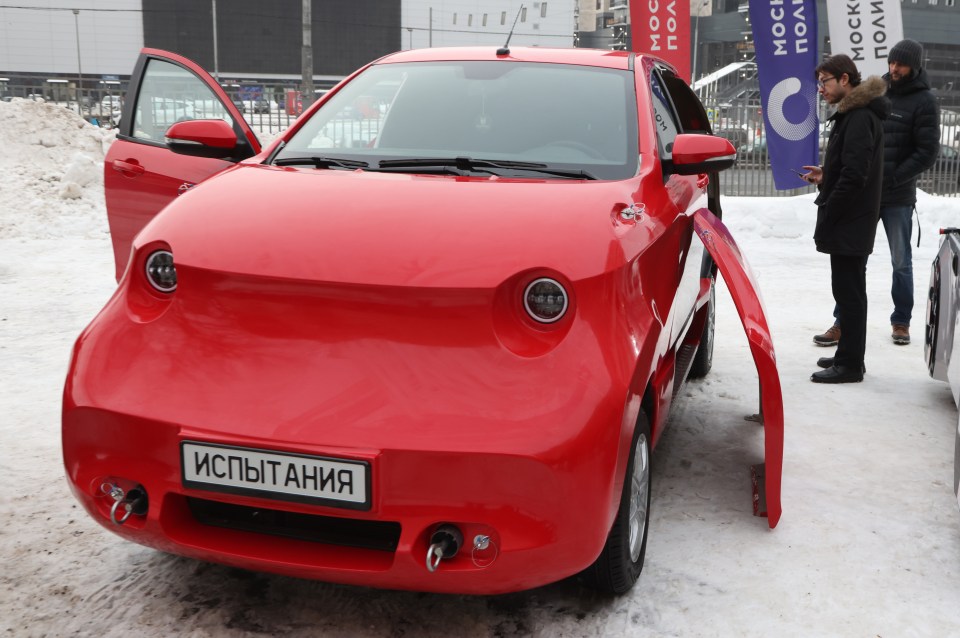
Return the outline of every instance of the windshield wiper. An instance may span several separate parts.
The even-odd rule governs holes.
[[[597,179],[591,173],[578,169],[568,169],[552,168],[548,164],[531,162],[476,159],[461,156],[453,158],[415,158],[391,160],[383,160],[378,165],[380,169],[427,168],[433,167],[444,168],[455,168],[461,171],[480,171],[492,173],[497,169],[506,170],[521,170],[572,178],[587,179]]]
[[[391,160],[384,160],[379,163],[380,168],[397,167],[446,166],[453,166],[461,170],[472,170],[490,168],[544,168],[548,165],[539,163],[475,159],[463,156],[451,158],[415,158]]]
[[[343,168],[348,169],[367,168],[369,164],[363,161],[343,158],[339,158],[320,156],[312,156],[308,157],[290,157],[275,159],[274,164],[280,166],[307,165],[312,165],[316,168]]]
[[[587,171],[580,169],[569,169],[553,168],[548,166],[543,168],[525,168],[519,169],[545,174],[576,179],[594,180],[598,179],[595,175]]]

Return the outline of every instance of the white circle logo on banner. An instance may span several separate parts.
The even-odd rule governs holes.
[[[816,109],[815,96],[809,94],[805,95],[801,92],[802,84],[799,78],[793,77],[788,77],[776,84],[771,91],[769,95],[766,114],[770,125],[779,137],[792,141],[798,141],[808,136],[816,127]],[[784,113],[784,107],[787,99],[794,95],[799,95],[807,101],[809,109],[805,119],[798,123],[790,122]]]

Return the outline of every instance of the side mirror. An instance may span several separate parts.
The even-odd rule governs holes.
[[[175,153],[198,157],[217,158],[229,158],[236,153],[238,139],[230,124],[220,119],[215,119],[201,120],[188,120],[175,123],[166,131],[165,135],[167,146]]]
[[[681,175],[692,175],[720,171],[732,167],[736,160],[736,151],[730,141],[724,138],[705,134],[680,134],[675,138],[672,149],[672,172]]]

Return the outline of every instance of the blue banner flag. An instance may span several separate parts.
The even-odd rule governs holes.
[[[805,165],[817,165],[819,156],[818,140],[819,126],[817,111],[818,94],[815,73],[817,62],[817,23],[816,0],[749,0],[749,10],[754,39],[767,147],[776,190],[785,190],[809,186],[794,171]]]

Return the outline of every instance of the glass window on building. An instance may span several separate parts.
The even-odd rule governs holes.
[[[487,26],[488,14],[484,13],[482,19],[482,26],[485,27]]]
[[[521,8],[521,22],[526,22],[527,12],[527,10],[525,6]]]
[[[540,8],[540,16],[544,18],[547,17],[547,4],[546,2],[542,2]]]

